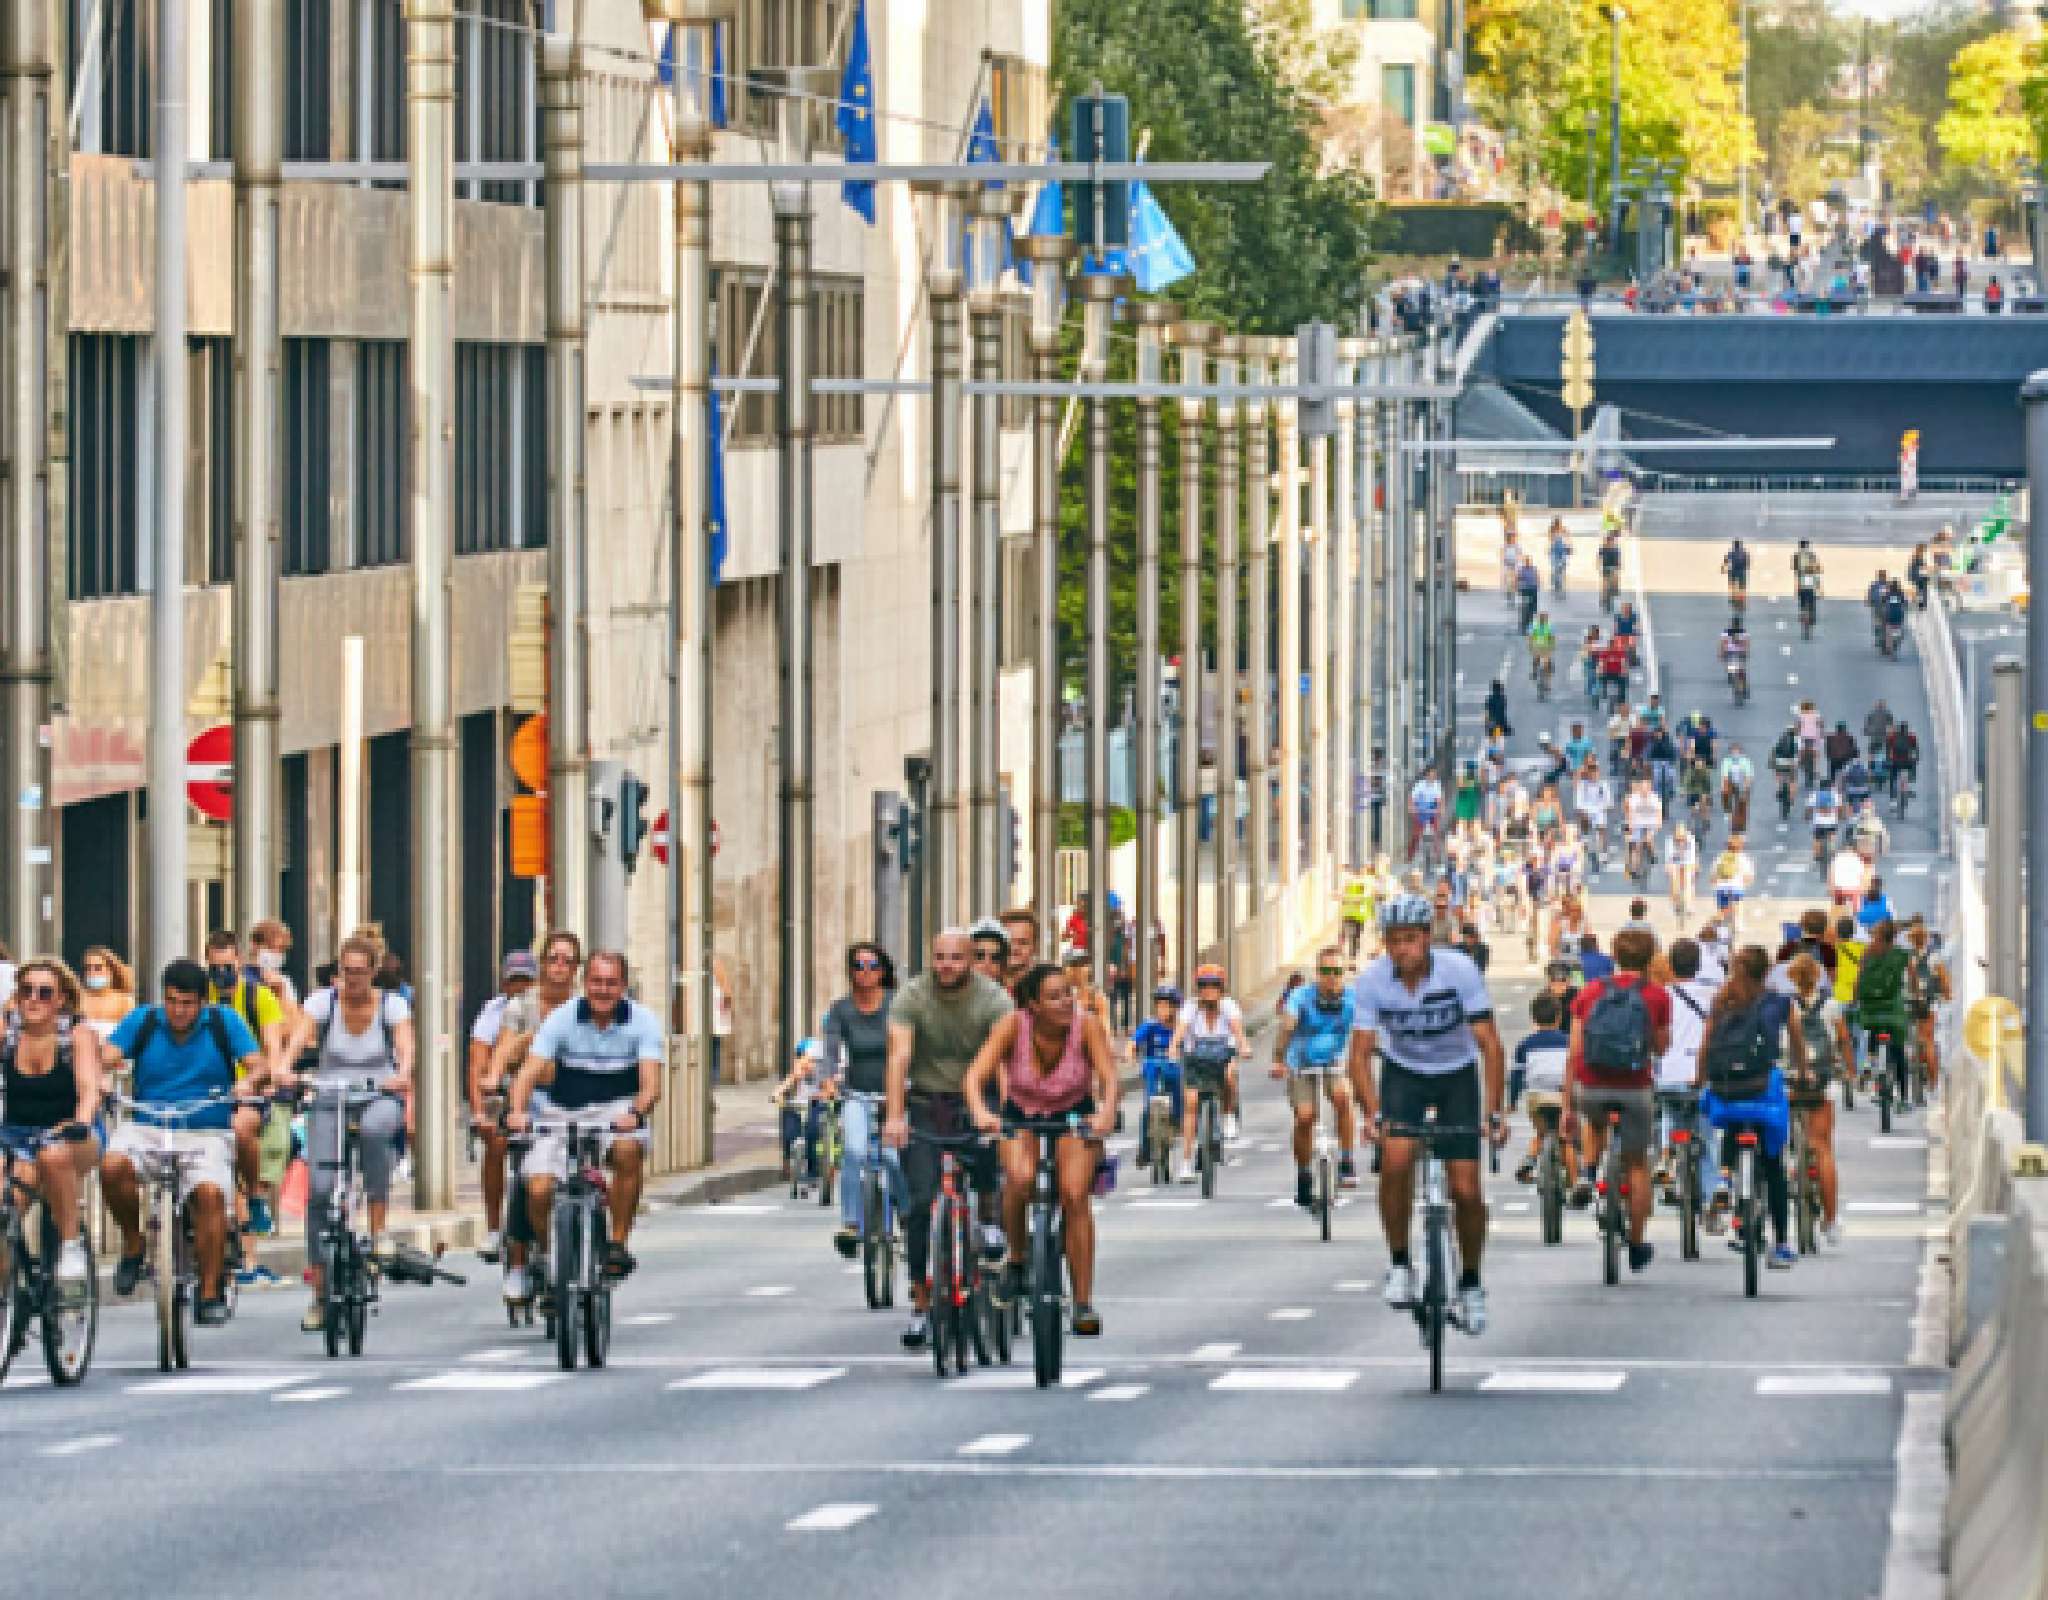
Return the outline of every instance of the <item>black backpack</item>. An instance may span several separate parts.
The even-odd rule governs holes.
[[[1757,1099],[1767,1091],[1772,1063],[1771,1036],[1764,1020],[1763,997],[1748,1007],[1725,1011],[1715,1018],[1705,1054],[1707,1082],[1715,1094],[1725,1101]]]
[[[1649,1064],[1651,1045],[1651,1020],[1641,980],[1623,986],[1609,979],[1582,1024],[1583,1059],[1588,1072],[1614,1078],[1631,1077]]]
[[[200,1022],[210,1035],[220,1055],[232,1074],[239,1068],[239,1059],[235,1054],[221,1009],[218,1005],[210,1003],[202,1007]],[[132,1062],[139,1062],[164,1020],[161,1006],[151,1006],[146,1011],[126,1058]]]

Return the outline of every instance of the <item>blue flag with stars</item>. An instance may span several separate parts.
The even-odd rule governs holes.
[[[1196,262],[1147,184],[1139,180],[1131,185],[1130,247],[1124,254],[1125,266],[1140,291],[1154,294],[1196,271]]]
[[[1058,181],[1048,179],[1041,184],[1025,231],[1027,237],[1061,237],[1065,230],[1063,186]],[[1020,258],[1015,263],[1021,281],[1028,286],[1033,283],[1033,269],[1029,260]],[[1058,141],[1053,138],[1048,140],[1047,161],[1056,164],[1060,156]]]
[[[971,129],[966,156],[967,164],[999,164],[1003,157],[994,131],[990,103],[984,96]],[[1019,266],[1014,250],[1014,228],[1006,219],[1003,225],[1003,244],[1001,270],[1007,271]],[[974,231],[971,222],[968,226],[965,252],[969,266],[969,278],[974,277],[972,260]],[[994,191],[1005,188],[1001,181],[992,181],[987,186]]]
[[[848,163],[871,164],[878,160],[878,143],[874,119],[874,87],[865,0],[861,0],[855,14],[842,77],[835,120],[843,140],[845,158]],[[851,180],[842,183],[843,200],[871,226],[876,222],[875,184],[871,181]]]

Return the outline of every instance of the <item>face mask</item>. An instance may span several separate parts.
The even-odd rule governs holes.
[[[238,969],[233,965],[213,965],[208,968],[213,985],[219,990],[225,992],[233,988],[238,978]]]
[[[274,973],[282,970],[285,962],[285,953],[268,949],[257,951],[257,964],[263,972]]]
[[[101,991],[107,989],[110,984],[110,978],[108,974],[103,973],[85,974],[84,984],[87,989],[95,991]]]

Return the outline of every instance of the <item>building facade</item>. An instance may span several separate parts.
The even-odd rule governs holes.
[[[1315,22],[1319,30],[1344,30],[1354,35],[1358,48],[1349,95],[1326,118],[1327,138],[1333,157],[1357,164],[1373,177],[1379,196],[1391,200],[1427,198],[1433,194],[1433,165],[1425,145],[1426,131],[1442,92],[1433,19],[1442,0],[1315,0]]]

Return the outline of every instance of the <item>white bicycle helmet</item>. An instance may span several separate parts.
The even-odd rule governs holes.
[[[1429,929],[1433,924],[1434,914],[1432,903],[1422,895],[1411,893],[1401,893],[1390,900],[1381,908],[1380,923],[1383,930],[1409,928]]]

